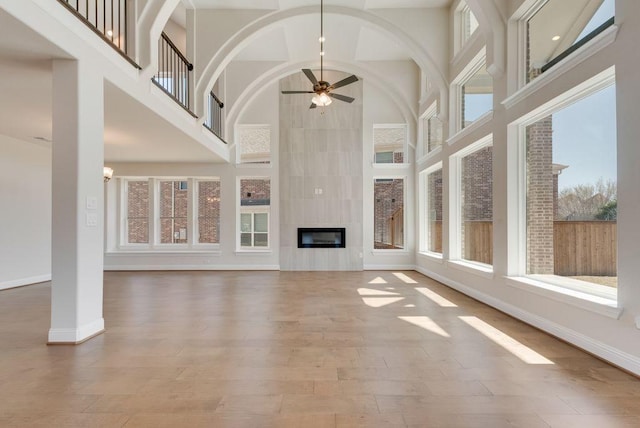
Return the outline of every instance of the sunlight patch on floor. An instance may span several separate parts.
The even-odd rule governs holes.
[[[456,304],[450,301],[429,289],[427,288],[418,287],[416,290],[423,295],[435,303],[442,307],[458,307]]]
[[[458,318],[482,334],[486,337],[513,354],[527,364],[542,364],[553,365],[554,363],[543,356],[497,329],[478,318],[474,316],[460,316]]]
[[[369,284],[387,284],[387,281],[380,277],[376,277],[376,278],[370,281],[369,280]]]
[[[451,337],[448,333],[432,320],[426,316],[399,316],[398,318],[405,321],[422,328],[428,331],[447,338]]]
[[[403,273],[394,272],[393,275],[397,277],[399,279],[408,284],[417,284],[418,282],[414,280],[405,274]]]
[[[377,308],[389,305],[405,299],[404,297],[362,297],[363,301],[366,305],[370,307]]]
[[[358,293],[362,296],[398,296],[399,294],[395,292],[388,291],[375,289],[363,288],[358,288]]]

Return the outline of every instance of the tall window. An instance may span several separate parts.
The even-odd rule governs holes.
[[[265,164],[270,163],[271,151],[270,142],[271,144],[271,129],[269,125],[240,125],[237,129],[238,153],[239,151],[238,163],[260,163]]]
[[[387,179],[379,178],[374,180],[374,249],[390,249],[395,250],[404,248],[404,179]]]
[[[467,79],[461,84],[461,128],[464,128],[484,114],[493,109],[493,80],[486,70],[486,66],[483,61],[481,66]]]
[[[425,206],[426,235],[425,250],[429,252],[438,253],[442,253],[442,229],[443,211],[442,207],[443,199],[443,181],[441,166],[439,168],[431,172],[426,175],[426,208]]]
[[[149,244],[149,182],[146,180],[142,181],[136,180],[125,180],[124,182],[126,197],[126,242],[130,244]]]
[[[526,273],[534,278],[568,287],[614,294],[617,283],[617,245],[616,222],[617,217],[616,112],[615,86],[611,80],[608,86],[563,108],[558,109],[528,125],[525,130],[526,156]]]
[[[526,21],[527,41],[527,55],[526,62],[527,70],[526,81],[531,81],[570,53],[613,23],[615,12],[615,0],[584,1],[548,0]]]
[[[220,202],[220,182],[209,180],[197,180],[197,186],[198,194],[197,198],[198,204],[198,219],[197,223],[198,233],[198,243],[203,244],[215,244],[219,243]]]
[[[375,157],[375,163],[404,163],[405,155],[406,137],[406,124],[398,125],[374,125],[373,134]]]
[[[241,249],[266,249],[270,246],[269,231],[270,203],[270,179],[266,178],[250,178],[240,180],[240,212],[239,235],[239,245]]]
[[[479,26],[478,22],[475,16],[472,12],[468,4],[463,0],[459,4],[456,10],[455,15],[454,47],[456,53],[464,46],[478,28]]]
[[[188,181],[160,181],[159,186],[159,221],[160,243],[164,244],[175,243],[187,243],[188,237],[188,210]]]
[[[452,252],[452,258],[489,265],[493,263],[493,164],[491,135],[481,141],[466,148],[451,158],[451,164],[452,180],[456,180],[450,201],[451,206],[452,226],[451,232]]]

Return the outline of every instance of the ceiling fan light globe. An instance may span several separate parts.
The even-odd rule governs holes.
[[[333,100],[324,92],[320,94],[316,94],[312,99],[312,103],[313,103],[318,106],[327,106],[331,104]]]

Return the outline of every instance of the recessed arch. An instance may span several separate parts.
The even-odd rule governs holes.
[[[260,78],[255,80],[249,84],[234,103],[226,118],[225,125],[225,129],[230,130],[234,129],[235,124],[252,102],[266,87],[269,83],[298,72],[303,68],[310,68],[318,64],[307,62],[302,62],[294,63],[288,62],[274,67],[263,74]],[[414,138],[413,125],[417,120],[417,113],[402,96],[398,95],[399,91],[394,91],[384,79],[382,76],[366,68],[354,64],[336,61],[326,63],[325,69],[337,70],[355,74],[361,77],[381,91],[390,98],[402,115],[404,120],[410,125],[409,139]]]
[[[278,11],[262,16],[232,35],[211,59],[204,69],[200,78],[196,84],[195,99],[196,114],[202,117],[206,103],[206,94],[227,66],[240,51],[264,32],[288,19],[302,15],[317,14],[317,7],[309,6]],[[432,81],[439,89],[441,104],[446,105],[447,84],[442,71],[426,49],[394,24],[378,16],[366,11],[340,6],[331,5],[325,7],[325,13],[348,16],[363,22],[365,26],[373,27],[406,48],[412,58],[422,70],[426,70]]]

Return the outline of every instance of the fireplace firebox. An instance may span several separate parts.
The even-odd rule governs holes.
[[[345,248],[345,228],[298,228],[298,248]]]

